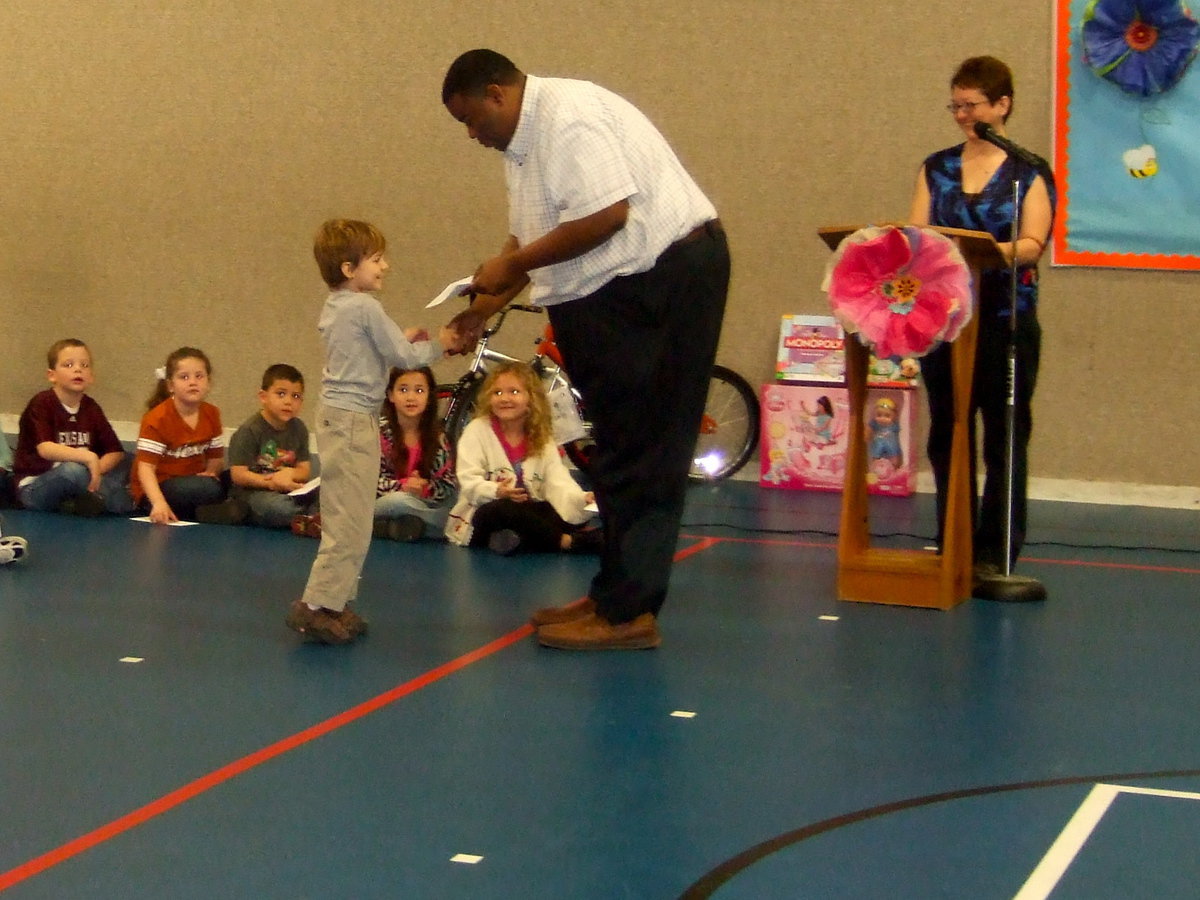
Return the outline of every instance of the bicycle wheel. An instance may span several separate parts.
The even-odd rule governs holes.
[[[759,437],[760,412],[756,395],[747,381],[734,371],[719,365],[714,365],[689,478],[698,482],[712,482],[730,477],[743,467],[755,450]]]
[[[465,378],[452,385],[438,385],[437,392],[439,402],[445,402],[442,418],[444,432],[452,447],[456,446],[463,430],[475,415],[475,396],[478,386],[478,379]]]

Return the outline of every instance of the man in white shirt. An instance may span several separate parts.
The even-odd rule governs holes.
[[[498,255],[480,264],[470,289],[478,296],[453,322],[463,351],[475,342],[486,320],[530,284],[532,301],[546,307],[570,377],[581,393],[594,431],[596,450],[591,476],[604,525],[605,547],[587,597],[568,605],[537,610],[532,617],[542,644],[563,649],[642,649],[660,645],[657,618],[666,596],[691,462],[720,331],[729,280],[729,250],[715,210],[650,121],[626,100],[589,82],[528,76],[499,53],[481,48],[464,53],[450,67],[443,83],[443,104],[479,144],[503,152],[509,200],[509,233]]]

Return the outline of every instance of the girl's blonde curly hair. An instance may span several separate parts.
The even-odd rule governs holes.
[[[499,365],[490,371],[476,394],[476,416],[480,418],[491,415],[491,397],[497,381],[501,375],[508,374],[517,378],[529,397],[529,410],[525,425],[527,453],[532,455],[540,451],[553,440],[552,420],[548,397],[540,379],[528,364],[521,362],[512,362]]]

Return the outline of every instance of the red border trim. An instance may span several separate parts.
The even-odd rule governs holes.
[[[1069,96],[1072,22],[1071,17],[1071,0],[1056,0],[1054,37],[1054,169],[1059,188],[1059,212],[1052,231],[1052,266],[1069,266],[1188,271],[1200,271],[1200,255],[1117,253],[1073,250],[1068,245],[1067,226],[1070,216],[1069,122],[1070,116]]]

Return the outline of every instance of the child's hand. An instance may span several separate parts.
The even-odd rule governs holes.
[[[524,502],[529,499],[527,491],[523,488],[517,487],[514,481],[503,481],[498,484],[497,491],[497,499],[508,499],[517,502]]]
[[[448,326],[442,326],[439,331],[438,338],[438,342],[442,347],[444,351],[450,352],[454,352],[458,346],[460,341],[460,335],[456,330]]]
[[[407,340],[411,343],[423,342],[430,340],[428,332],[425,328],[414,327],[405,329],[404,333]]]
[[[88,468],[90,475],[88,490],[94,493],[100,491],[102,475],[100,469],[100,459],[98,455],[92,451],[86,450],[83,461],[84,465]]]
[[[164,499],[163,501],[152,504],[149,516],[151,522],[157,524],[167,524],[178,521],[176,515]]]
[[[295,476],[295,469],[290,467],[285,467],[274,472],[269,478],[272,490],[282,493],[288,493],[302,486],[305,482],[297,480]]]
[[[411,475],[402,484],[402,490],[407,493],[417,497],[423,496],[426,487],[429,483],[428,480],[416,475]]]

